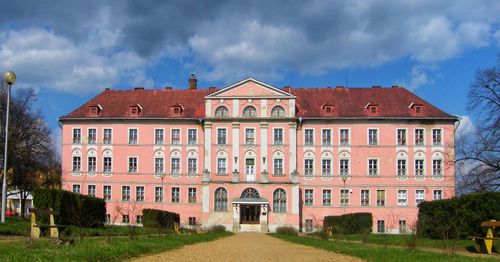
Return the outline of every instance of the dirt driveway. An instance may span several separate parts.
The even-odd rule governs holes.
[[[334,253],[319,249],[287,242],[264,234],[254,233],[239,233],[232,236],[209,242],[200,243],[186,246],[182,248],[139,258],[132,261],[274,261],[363,261],[360,259],[356,258]]]

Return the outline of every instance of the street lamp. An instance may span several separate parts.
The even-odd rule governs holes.
[[[11,86],[15,83],[16,79],[15,73],[11,71],[8,71],[4,73],[3,77],[5,81],[8,85],[7,92],[6,117],[5,122],[6,120],[5,127],[5,142],[4,140],[5,147],[4,151],[3,172],[2,196],[1,223],[5,223],[6,215],[7,181],[7,166],[8,158],[7,160],[8,154],[8,136],[9,114],[10,100]]]
[[[341,175],[341,178],[343,182],[343,192],[345,195],[346,190],[346,186],[345,185],[348,178],[348,176],[345,172],[345,174]],[[344,201],[343,205],[344,207],[344,212],[343,212],[345,215],[346,211],[346,204]]]

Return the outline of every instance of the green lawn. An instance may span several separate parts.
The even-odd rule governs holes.
[[[0,261],[120,261],[145,254],[154,253],[182,247],[182,246],[199,242],[204,242],[231,235],[233,233],[227,232],[219,233],[206,233],[187,235],[149,236],[140,236],[135,240],[131,240],[121,237],[113,238],[110,244],[102,237],[87,238],[72,245],[58,245],[55,240],[46,238],[33,241],[30,244],[27,239],[8,242],[2,242],[0,245]]]
[[[437,252],[429,252],[399,248],[379,246],[370,245],[341,241],[330,241],[317,239],[313,238],[279,234],[270,234],[273,236],[288,241],[299,244],[310,246],[361,258],[365,260],[372,261],[390,262],[391,261],[402,261],[409,262],[414,261],[418,262],[429,261],[498,261],[498,256],[487,259],[467,257],[458,255],[449,255]]]

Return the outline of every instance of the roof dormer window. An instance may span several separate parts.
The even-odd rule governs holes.
[[[370,103],[368,103],[365,107],[366,110],[368,110],[369,115],[378,115],[379,112],[378,105]]]
[[[139,114],[140,114],[142,110],[142,106],[139,104],[135,105],[131,105],[129,111],[131,116],[139,116]]]
[[[177,104],[172,105],[171,109],[171,113],[174,115],[178,116],[182,114],[183,110],[183,108],[180,104],[176,103]]]
[[[95,106],[90,106],[89,108],[90,116],[98,116],[102,110],[103,109],[101,105],[99,104]]]
[[[417,116],[421,116],[423,115],[423,111],[424,109],[422,104],[417,104],[411,103],[409,107],[412,111],[413,115]]]
[[[326,114],[333,114],[334,112],[334,106],[331,104],[324,104],[322,107],[323,112]]]

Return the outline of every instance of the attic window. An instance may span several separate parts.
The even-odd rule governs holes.
[[[327,104],[323,105],[323,109],[322,107],[324,113],[329,114],[333,114],[334,112],[334,106],[331,104]]]
[[[98,116],[101,111],[102,111],[102,106],[98,104],[97,106],[90,106],[89,108],[90,116]]]
[[[419,116],[423,115],[423,105],[419,104],[417,104],[411,103],[409,107],[412,111],[413,114],[417,116]]]
[[[378,112],[378,106],[374,105],[370,105],[372,106],[369,106],[369,110],[370,114],[377,114]]]
[[[422,114],[422,106],[416,106],[414,107],[415,113],[415,114],[419,115]]]
[[[130,106],[130,115],[133,116],[138,116],[142,110],[142,107],[138,104],[136,105],[134,105]]]
[[[171,113],[174,115],[181,115],[183,111],[183,109],[181,105],[180,104],[176,104],[171,107]]]

